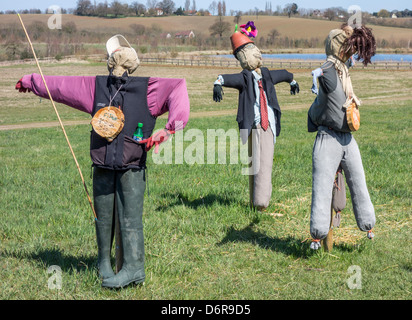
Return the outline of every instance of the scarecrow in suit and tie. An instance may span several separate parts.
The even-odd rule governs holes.
[[[252,20],[246,24],[240,26],[240,31],[235,30],[234,34],[230,37],[234,56],[240,63],[243,71],[236,74],[220,74],[214,84],[213,100],[219,103],[222,99],[223,93],[222,86],[238,89],[239,93],[237,120],[243,144],[248,140],[249,157],[253,160],[249,172],[249,189],[251,206],[261,211],[268,207],[272,191],[272,171],[274,151],[274,146],[281,129],[281,113],[274,86],[282,81],[290,84],[290,94],[299,93],[299,85],[293,78],[293,74],[285,70],[269,70],[262,66],[262,54],[251,38],[255,38],[258,32]]]

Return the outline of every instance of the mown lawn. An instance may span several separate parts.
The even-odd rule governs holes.
[[[272,200],[266,213],[252,212],[248,206],[248,177],[241,174],[242,163],[229,164],[229,143],[225,146],[216,144],[215,154],[217,159],[219,150],[226,149],[227,164],[207,164],[206,153],[198,155],[198,163],[156,164],[159,159],[149,155],[148,187],[145,197],[144,218],[146,258],[146,281],[144,286],[114,291],[101,289],[96,268],[97,251],[93,217],[77,171],[60,128],[27,129],[0,131],[0,262],[0,299],[7,299],[230,299],[329,299],[408,300],[412,298],[411,210],[411,98],[367,100],[361,110],[361,129],[354,135],[360,147],[368,185],[377,218],[374,241],[367,240],[365,233],[358,231],[354,218],[349,193],[341,227],[335,231],[335,244],[332,252],[310,251],[309,226],[311,191],[311,153],[315,135],[306,131],[306,109],[299,106],[314,100],[310,92],[310,72],[296,74],[301,78],[301,88],[307,87],[299,97],[289,97],[286,84],[278,89],[281,106],[299,98],[295,108],[285,108],[282,117],[282,132],[275,147]],[[206,143],[207,129],[222,129],[226,132],[237,127],[234,116],[218,116],[211,118],[193,117],[183,132],[185,157],[194,156]],[[89,156],[89,125],[65,127],[91,192],[91,164]],[[6,123],[18,123],[19,110],[25,109],[24,101],[32,101],[31,112],[43,107],[46,115],[46,100],[37,105],[34,96],[18,94],[4,84],[6,95],[16,98],[16,104],[4,103],[0,112],[10,116]],[[50,266],[58,266],[62,272],[62,289],[50,289]],[[204,69],[187,76],[188,88],[200,87]],[[350,289],[351,270],[355,265],[360,271],[361,289]],[[235,92],[228,92],[224,100],[228,108],[237,106]],[[211,98],[210,82],[201,94],[206,106]],[[156,69],[157,74],[168,76],[171,68]],[[403,86],[411,88],[411,74],[406,72],[408,78],[402,82]],[[175,159],[177,141],[168,141]],[[354,73],[354,85],[361,83],[361,73]],[[367,93],[373,96],[374,87],[373,76],[370,83]],[[157,121],[157,128],[162,128],[167,120],[162,118]],[[212,80],[221,70],[212,70],[213,74],[206,76]],[[197,132],[199,138],[189,140],[191,132]],[[99,66],[86,68],[91,74]],[[196,112],[197,104],[192,102],[192,111]],[[396,77],[376,72],[379,76]],[[37,119],[32,113],[29,120]]]

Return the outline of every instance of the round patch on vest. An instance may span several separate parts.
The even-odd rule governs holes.
[[[113,141],[122,130],[123,129],[125,120],[123,112],[118,108],[111,106],[105,107],[97,111],[91,121],[91,124],[95,132],[100,136],[107,139],[109,142]]]

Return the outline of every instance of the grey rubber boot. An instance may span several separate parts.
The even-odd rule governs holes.
[[[143,170],[130,169],[124,172],[117,172],[116,187],[116,193],[117,211],[119,215],[119,219],[122,243],[123,247],[123,262],[122,269],[114,276],[108,279],[103,280],[102,286],[109,288],[121,288],[133,283],[141,283],[145,281],[144,258],[144,245],[142,217],[143,213],[143,203],[145,187],[145,179]]]
[[[99,275],[101,279],[106,279],[114,276],[115,275],[112,268],[111,263],[112,231],[112,225],[106,225],[98,219],[96,222],[96,232],[98,248],[98,263]]]
[[[114,194],[115,178],[114,171],[97,168],[95,167],[93,175],[93,188],[94,204],[97,216],[97,220],[95,222],[98,251],[98,266],[100,278],[105,279],[115,276],[111,264],[111,251],[113,239],[113,220],[115,192]]]

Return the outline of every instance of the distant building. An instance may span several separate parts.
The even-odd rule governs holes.
[[[155,12],[157,16],[159,16],[163,15],[164,12],[163,11],[161,8],[155,8]]]
[[[171,34],[166,32],[167,33],[161,33],[160,36],[162,38],[170,39],[172,36]]]
[[[391,18],[397,19],[395,18],[397,18],[396,14],[392,14]]]
[[[175,33],[175,38],[194,38],[195,36],[194,32],[190,30],[186,30],[188,31],[183,31]]]

